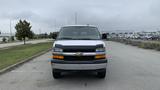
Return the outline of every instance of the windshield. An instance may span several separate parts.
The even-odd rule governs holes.
[[[57,38],[57,39],[62,40],[66,39],[69,40],[96,40],[100,39],[100,34],[97,28],[96,27],[84,26],[68,26],[70,27],[65,27],[61,28],[59,35]]]

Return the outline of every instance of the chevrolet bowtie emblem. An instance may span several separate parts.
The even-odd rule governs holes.
[[[82,56],[84,54],[80,52],[78,52],[74,55],[78,56]]]

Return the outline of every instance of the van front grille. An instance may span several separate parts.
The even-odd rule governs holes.
[[[64,60],[69,61],[85,61],[94,60],[96,58],[93,56],[64,56]]]
[[[95,49],[89,49],[85,48],[87,49],[64,49],[63,52],[95,52]]]

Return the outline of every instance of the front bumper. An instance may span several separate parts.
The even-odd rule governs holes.
[[[69,61],[61,60],[51,59],[51,64],[53,69],[69,70],[90,70],[105,69],[107,66],[107,60],[106,59],[104,60],[100,60],[86,61]]]

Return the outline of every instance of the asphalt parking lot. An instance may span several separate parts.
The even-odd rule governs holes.
[[[119,43],[108,41],[110,42],[106,42],[107,48],[107,53],[109,60],[109,62],[107,68],[107,75],[105,79],[102,79],[96,78],[94,74],[88,73],[77,72],[75,73],[67,73],[64,77],[60,79],[56,79],[56,80],[52,78],[51,70],[51,66],[48,62],[49,57],[51,56],[51,52],[49,52],[43,55],[38,57],[31,61],[11,71],[2,75],[0,75],[0,90],[160,90],[160,52],[152,50],[147,50]]]

